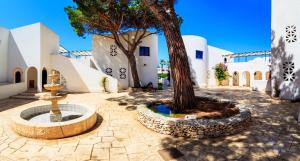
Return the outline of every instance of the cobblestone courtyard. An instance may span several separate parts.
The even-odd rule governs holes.
[[[197,95],[215,95],[253,105],[251,110],[253,117],[252,123],[248,130],[240,134],[221,138],[209,139],[198,139],[176,138],[164,135],[158,134],[144,127],[137,121],[136,112],[136,105],[143,102],[157,98],[166,98],[173,95],[170,91],[151,93],[140,93],[130,94],[126,93],[112,94],[98,94],[94,93],[78,94],[69,94],[65,101],[59,103],[78,103],[87,105],[93,108],[97,108],[99,115],[97,126],[89,132],[78,136],[57,140],[37,140],[22,137],[13,132],[10,126],[11,120],[15,112],[33,106],[47,104],[49,103],[42,101],[34,101],[15,99],[10,99],[0,100],[0,161],[13,160],[37,160],[41,161],[52,160],[60,160],[73,161],[78,160],[133,161],[158,161],[163,160],[159,154],[158,150],[175,147],[185,155],[177,160],[184,161],[189,161],[238,160],[242,161],[253,160],[283,160],[300,161],[300,124],[296,122],[295,117],[300,107],[300,103],[295,103],[281,102],[277,100],[273,100],[265,94],[243,90],[213,89],[202,89],[196,92]]]

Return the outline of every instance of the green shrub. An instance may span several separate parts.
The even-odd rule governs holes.
[[[168,76],[169,75],[165,73],[162,73],[158,74],[158,76],[159,80],[161,78],[167,78]]]
[[[163,90],[163,84],[162,83],[158,83],[158,90]]]
[[[215,72],[215,76],[219,83],[219,85],[220,85],[222,81],[228,79],[230,76],[228,72],[228,69],[226,65],[222,63],[217,64],[214,68]]]
[[[106,86],[107,77],[103,77],[100,82],[101,84],[101,86],[103,86],[105,93],[107,91]]]

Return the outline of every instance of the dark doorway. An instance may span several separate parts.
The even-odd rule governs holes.
[[[18,70],[15,74],[15,83],[20,83],[21,81],[21,72],[19,71]]]
[[[42,71],[42,86],[44,89],[44,85],[47,84],[47,71],[48,70],[44,69]]]
[[[29,80],[29,88],[35,88],[35,81],[33,80]]]

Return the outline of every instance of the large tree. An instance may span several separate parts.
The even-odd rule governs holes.
[[[71,24],[74,29],[79,36],[83,36],[86,34],[94,34],[101,35],[108,38],[113,39],[115,43],[126,56],[129,62],[133,80],[134,84],[134,87],[140,87],[140,83],[139,76],[137,70],[136,59],[134,53],[138,46],[142,41],[145,38],[156,32],[160,31],[160,26],[158,21],[152,13],[148,8],[141,5],[140,0],[72,0],[76,3],[76,7],[72,6],[65,7],[65,11],[68,15]]]
[[[174,102],[173,109],[177,112],[181,112],[188,108],[192,108],[195,104],[195,96],[192,81],[190,76],[191,74],[189,66],[187,54],[181,34],[180,27],[181,22],[176,13],[174,8],[175,0],[142,0],[144,5],[148,7],[154,14],[162,26],[164,33],[167,42],[170,60],[171,68],[171,74],[173,79],[174,93]]]

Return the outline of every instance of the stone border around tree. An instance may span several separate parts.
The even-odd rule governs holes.
[[[227,118],[217,119],[192,119],[172,118],[164,116],[160,114],[154,112],[147,107],[147,105],[138,105],[138,118],[139,122],[148,128],[156,132],[163,134],[182,137],[205,138],[226,136],[236,134],[246,129],[249,125],[251,121],[251,117],[250,106],[231,101],[226,99],[222,99],[215,97],[199,97],[202,98],[212,100],[217,100],[215,101],[226,103],[230,102],[235,104],[239,109],[240,113],[233,116]]]

